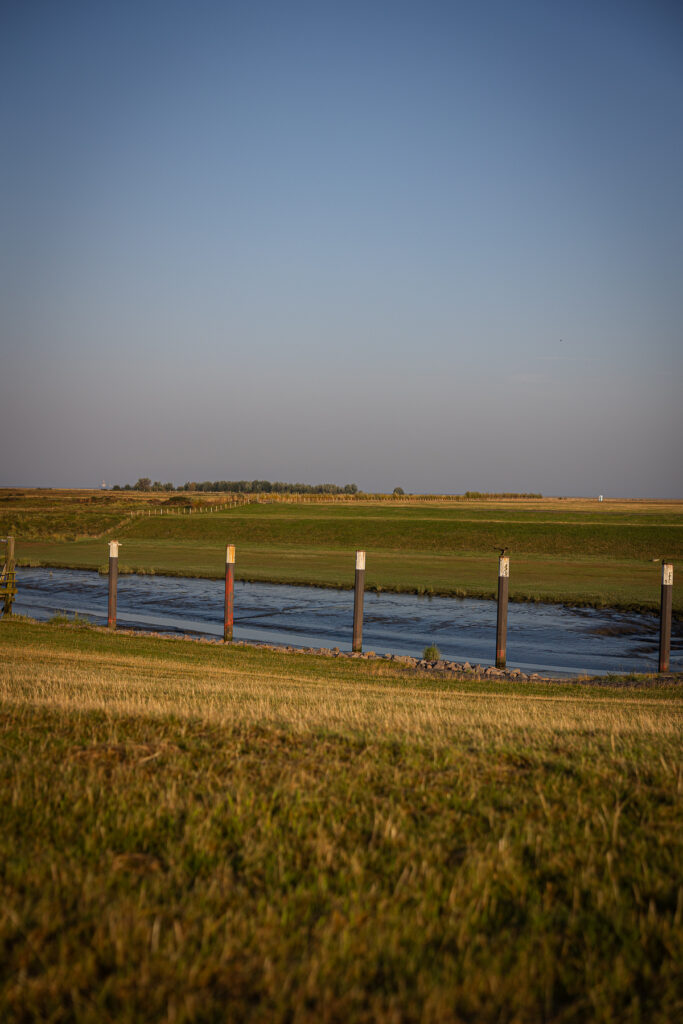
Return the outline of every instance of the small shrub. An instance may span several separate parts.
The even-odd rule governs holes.
[[[70,621],[68,615],[65,613],[56,613],[47,620],[49,625],[62,625],[69,624]]]
[[[436,661],[440,660],[440,652],[437,646],[432,643],[424,648],[423,655],[423,660],[428,661]]]
[[[75,626],[81,628],[88,628],[91,624],[90,620],[85,616],[75,612],[71,619],[67,612],[56,612],[48,621],[48,625],[64,625]]]

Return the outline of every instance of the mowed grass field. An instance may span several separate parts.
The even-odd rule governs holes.
[[[510,592],[512,600],[538,600],[655,610],[659,603],[662,558],[679,562],[683,554],[683,502],[605,501],[566,499],[487,501],[338,501],[326,503],[255,503],[227,509],[217,504],[225,495],[165,495],[128,492],[0,492],[0,531],[16,533],[18,559],[25,564],[103,569],[107,562],[109,537],[121,540],[120,570],[218,577],[223,574],[225,543],[237,545],[237,579],[351,587],[353,582],[355,549],[367,550],[367,584],[369,588],[460,596],[494,597],[497,587],[497,549],[508,547],[511,560]],[[674,611],[683,615],[683,590],[674,585]],[[193,514],[180,514],[172,501],[192,504]]]
[[[421,677],[392,662],[360,662],[4,620],[0,624],[0,873],[0,1019],[8,1021],[454,1021],[671,1022],[683,1016],[683,691],[673,681],[517,684]]]

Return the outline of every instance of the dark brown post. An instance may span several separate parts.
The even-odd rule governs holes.
[[[226,548],[225,591],[224,618],[224,642],[231,642],[233,638],[234,576],[235,552],[235,546],[229,544]]]
[[[9,536],[5,538],[6,548],[6,559],[5,563],[6,577],[4,589],[5,593],[3,609],[3,615],[7,616],[11,616],[12,612],[12,604],[16,593],[15,572],[15,549],[13,536]]]
[[[669,668],[672,608],[673,572],[673,563],[664,562],[662,566],[660,625],[659,672],[667,672]]]
[[[119,542],[113,540],[109,542],[109,584],[108,607],[108,629],[116,630],[117,605],[118,554]]]
[[[509,557],[501,554],[499,561],[496,643],[496,668],[503,669],[506,665],[506,643],[509,575]]]
[[[356,551],[356,558],[355,581],[354,604],[353,631],[352,652],[361,652],[362,648],[363,613],[364,591],[365,563],[365,551]]]

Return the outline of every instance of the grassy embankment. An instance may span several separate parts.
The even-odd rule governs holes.
[[[227,541],[237,544],[236,578],[350,587],[353,580],[353,551],[358,547],[368,551],[367,585],[371,588],[452,595],[494,597],[497,579],[496,549],[507,545],[511,556],[510,598],[656,609],[659,603],[660,571],[656,558],[680,559],[683,554],[683,502],[592,502],[570,499],[523,501],[411,503],[338,502],[333,504],[255,504],[215,512],[130,518],[131,508],[169,509],[166,496],[94,492],[91,500],[76,493],[47,492],[17,495],[0,502],[0,530],[16,533],[18,558],[26,564],[94,568],[107,564],[107,535],[121,539],[120,567],[127,570],[218,577],[224,572],[224,546]],[[674,611],[683,615],[683,589],[674,587]],[[198,509],[207,508],[210,497],[190,496]]]
[[[680,688],[424,681],[393,663],[353,662],[51,626],[0,622],[0,878],[0,1016],[3,1020],[158,1021],[538,1021],[671,1022],[683,1014],[683,815],[683,695]]]

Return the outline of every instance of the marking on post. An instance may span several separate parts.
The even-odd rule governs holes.
[[[662,567],[662,585],[669,586],[673,586],[673,564],[669,563],[664,563]]]

